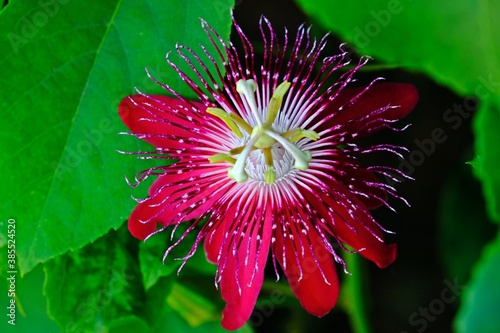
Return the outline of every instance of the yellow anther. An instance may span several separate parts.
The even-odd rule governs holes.
[[[282,133],[281,136],[286,139],[289,139],[299,134],[301,129],[299,128],[295,128],[293,129],[292,129]]]
[[[242,128],[249,134],[253,133],[252,132],[252,127],[244,120],[241,117],[234,113],[230,113],[229,115],[231,119],[232,120],[238,125]]]
[[[265,179],[266,183],[270,185],[274,183],[276,180],[276,173],[273,167],[268,167],[265,173]]]
[[[304,130],[300,129],[300,133],[294,136],[290,139],[291,142],[295,142],[303,138],[308,138],[314,141],[318,140],[320,137],[315,131],[309,130]]]
[[[215,116],[221,119],[239,138],[243,138],[243,135],[237,125],[231,117],[229,113],[228,113],[222,109],[218,108],[207,108],[206,112]]]
[[[266,123],[271,124],[272,124],[277,116],[282,103],[283,98],[286,93],[291,85],[288,81],[284,81],[277,87],[272,96],[267,109],[266,119]]]
[[[209,157],[208,159],[210,163],[227,162],[234,164],[236,163],[236,159],[232,157],[227,154],[223,153],[219,153]]]
[[[284,138],[289,139],[290,142],[295,142],[303,138],[308,138],[314,141],[318,140],[320,137],[315,131],[309,130],[304,130],[300,128],[296,128],[291,130],[290,130],[283,133],[280,135]]]
[[[246,146],[239,146],[241,147],[234,148],[229,151],[229,154],[232,155],[236,155],[241,153],[245,147]]]
[[[236,155],[241,153],[245,147],[246,146],[239,146],[241,147],[234,148],[229,151],[229,155]],[[252,151],[255,150],[256,150],[259,148],[253,147],[252,146]]]

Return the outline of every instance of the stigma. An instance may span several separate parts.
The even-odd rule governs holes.
[[[316,141],[320,137],[316,132],[299,128],[290,129],[283,132],[278,132],[273,125],[282,108],[283,100],[291,85],[288,81],[282,82],[275,90],[264,110],[260,110],[257,104],[256,95],[257,85],[253,79],[239,80],[236,85],[236,90],[249,109],[249,114],[254,120],[255,126],[252,126],[246,121],[234,112],[228,112],[219,108],[208,108],[206,112],[221,119],[225,124],[244,144],[225,152],[213,155],[208,158],[211,163],[225,162],[233,165],[228,170],[228,177],[239,183],[246,182],[249,178],[246,168],[250,154],[257,149],[262,155],[261,161],[265,164],[264,179],[267,184],[272,185],[277,181],[276,162],[273,156],[273,149],[280,146],[293,157],[294,162],[293,167],[299,170],[307,170],[312,157],[311,153],[300,149],[295,143],[299,140],[305,138]]]

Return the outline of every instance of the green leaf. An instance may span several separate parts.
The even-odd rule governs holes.
[[[46,279],[44,290],[47,300],[49,312],[56,322],[65,330],[79,330],[83,332],[93,332],[100,331],[118,319],[142,314],[146,296],[141,281],[141,277],[137,260],[137,244],[125,227],[117,231],[111,231],[103,237],[81,249],[53,259],[45,263]]]
[[[124,175],[131,175],[151,165],[137,163],[132,157],[118,154],[117,149],[126,151],[151,150],[146,145],[128,137],[120,137],[115,133],[127,130],[117,116],[117,105],[123,97],[134,92],[134,86],[147,93],[166,93],[149,80],[143,70],[147,66],[160,81],[166,81],[181,93],[189,95],[187,88],[165,62],[165,54],[175,49],[175,43],[190,46],[199,51],[199,44],[210,44],[200,24],[200,17],[205,18],[225,39],[229,36],[231,21],[229,9],[235,3],[231,0],[185,0],[181,7],[177,1],[149,0],[145,1],[119,0],[100,2],[62,1],[36,1],[18,0],[10,3],[0,14],[0,41],[2,72],[0,80],[0,108],[2,115],[0,126],[0,171],[3,176],[3,190],[0,196],[0,210],[11,213],[19,222],[19,264],[23,275],[39,263],[71,250],[77,249],[104,234],[111,228],[116,228],[125,220],[135,204],[130,198],[130,190],[124,181]]]
[[[168,243],[168,232],[162,232],[151,237],[139,245],[139,253],[140,267],[143,278],[143,282],[146,290],[150,289],[161,277],[165,277],[170,275],[178,269],[181,263],[180,261],[166,260],[164,265],[162,261],[163,254]]]
[[[149,326],[141,319],[137,317],[133,316],[128,316],[113,321],[109,326],[106,332],[109,333],[135,333],[139,332],[144,333],[150,332]]]
[[[490,217],[500,222],[500,173],[491,167],[498,164],[498,150],[495,146],[499,141],[498,135],[500,124],[498,113],[500,109],[500,48],[500,22],[497,15],[500,11],[500,2],[491,0],[455,2],[451,0],[437,1],[385,0],[363,1],[296,0],[304,10],[328,29],[332,30],[357,48],[361,54],[368,54],[378,60],[408,69],[422,71],[441,83],[451,88],[460,94],[469,96],[462,103],[468,111],[477,98],[483,105],[477,116],[475,127],[477,153],[483,162],[478,168],[478,174],[483,183],[483,190],[486,196]],[[449,119],[460,116],[449,114]]]
[[[168,306],[166,300],[171,291],[173,285],[175,281],[170,277],[161,277],[154,286],[147,290],[146,295],[145,313],[144,314],[148,324],[150,327],[154,327],[159,324],[162,320],[163,313]]]
[[[469,281],[471,268],[479,258],[485,244],[489,242],[495,234],[496,226],[490,222],[484,208],[484,203],[479,182],[475,179],[470,171],[472,167],[465,163],[450,171],[445,183],[440,202],[438,238],[437,245],[443,261],[443,266],[446,271],[446,276],[456,277],[460,281]]]
[[[455,321],[454,325],[457,333],[467,333],[471,332],[478,333],[497,333],[500,326],[500,318],[498,315],[498,304],[500,304],[500,286],[498,282],[500,281],[500,236],[495,241],[488,245],[483,253],[482,257],[474,269],[472,279],[463,295],[461,307]]]
[[[182,332],[197,333],[227,333],[228,331],[224,329],[220,326],[220,321],[211,321],[196,327],[191,326],[175,311],[173,309],[167,308],[164,313],[162,317],[162,322],[155,328],[154,333],[174,332],[184,333]],[[252,328],[247,324],[239,329],[232,332],[239,333],[250,333],[254,332]]]
[[[214,304],[202,296],[190,289],[178,283],[173,285],[170,295],[167,299],[168,306],[175,310],[193,327],[198,326],[206,322],[220,320],[220,312]]]
[[[18,270],[14,279],[6,280],[13,275],[9,271],[6,264],[6,256],[7,248],[1,248],[2,255],[0,257],[0,289],[2,292],[0,295],[0,303],[2,306],[2,319],[0,322],[0,331],[5,333],[30,332],[43,332],[58,333],[62,332],[59,328],[48,315],[46,301],[42,291],[44,280],[44,274],[41,266],[35,269],[21,278]],[[15,304],[16,312],[14,325],[8,323],[12,318],[6,315],[11,311],[6,307],[10,306],[11,299],[9,295],[10,291],[10,281],[14,282],[13,288],[15,289]]]
[[[481,107],[474,121],[474,131],[476,136],[475,145],[476,152],[479,158],[476,159],[475,168],[476,174],[483,184],[483,189],[487,202],[488,211],[491,218],[497,222],[500,222],[500,149],[497,148],[500,141],[500,97],[496,103],[486,102]]]
[[[463,94],[476,94],[476,88],[480,99],[489,98],[492,92],[499,94],[500,64],[500,36],[496,33],[500,28],[500,21],[495,18],[500,9],[500,3],[492,0],[484,0],[477,2],[459,2],[448,0],[441,1],[423,0],[418,2],[407,0],[377,0],[371,1],[357,0],[346,2],[323,0],[297,0],[304,10],[327,28],[339,34],[344,40],[354,44],[362,54],[367,54],[385,62],[423,71],[444,84]]]
[[[176,231],[174,239],[170,241],[171,233],[171,228],[168,229],[149,238],[140,245],[139,255],[141,271],[143,278],[144,285],[147,290],[153,286],[162,277],[168,276],[176,272],[184,261],[176,259],[185,257],[189,252],[195,241],[197,230],[193,230],[187,237],[171,251],[165,260],[162,259],[166,250],[186,231],[189,221],[179,226]],[[193,257],[190,257],[182,271],[191,270],[197,273],[205,274],[213,276],[217,266],[207,261],[203,250],[200,245]]]

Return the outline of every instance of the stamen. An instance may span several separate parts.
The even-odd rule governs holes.
[[[230,113],[229,115],[231,119],[232,120],[242,128],[249,134],[253,133],[252,132],[252,127],[244,120],[241,117],[234,113]]]
[[[210,163],[214,163],[223,162],[223,161],[228,162],[232,164],[234,164],[236,163],[236,159],[232,157],[227,154],[223,153],[219,153],[209,157],[208,159]]]
[[[282,133],[281,136],[287,139],[291,139],[290,138],[295,136],[300,133],[301,128],[296,128],[292,129]]]
[[[253,79],[246,80],[240,79],[236,85],[236,89],[251,110],[251,113],[257,124],[253,128],[243,119],[235,113],[226,111],[219,108],[207,108],[207,112],[220,118],[239,138],[244,138],[240,128],[244,129],[250,135],[250,139],[245,145],[231,149],[228,153],[220,153],[209,157],[210,163],[225,162],[235,165],[228,169],[228,176],[237,182],[241,183],[249,179],[245,169],[247,160],[251,151],[259,149],[264,156],[266,165],[265,180],[267,184],[272,184],[276,182],[277,175],[274,166],[272,151],[272,147],[278,142],[291,154],[294,159],[294,167],[300,170],[304,170],[308,169],[312,156],[309,151],[303,151],[294,143],[299,140],[305,138],[315,141],[321,137],[315,131],[298,128],[292,129],[280,134],[274,129],[272,125],[278,115],[283,102],[283,98],[291,87],[291,82],[285,81],[276,87],[266,109],[266,117],[265,122],[262,121],[255,94],[257,90],[257,85]],[[239,155],[236,159],[234,155]]]
[[[239,128],[234,121],[233,121],[228,113],[222,109],[218,108],[207,108],[206,112],[215,116],[221,119],[239,138],[243,138],[243,134],[241,132]]]
[[[309,163],[312,158],[312,154],[308,151],[304,151],[300,150],[297,146],[292,143],[278,134],[274,132],[266,130],[264,133],[277,141],[282,144],[283,147],[294,157],[295,161],[294,168],[301,170],[307,170],[309,166]]]
[[[292,143],[297,141],[303,138],[308,138],[314,141],[318,140],[320,138],[319,134],[314,131],[310,130],[304,130],[300,128],[297,128],[290,130],[283,133],[280,135],[283,137],[290,140]]]
[[[230,156],[231,155],[235,155],[239,154],[244,150],[245,146],[239,146],[241,147],[234,148],[229,151]]]
[[[255,81],[251,79],[247,80],[242,80],[242,79],[237,82],[236,87],[237,92],[245,97],[249,105],[259,127],[261,127],[263,122],[260,116],[255,98],[255,92],[257,88]]]
[[[283,98],[286,93],[291,85],[288,81],[284,81],[277,87],[272,96],[267,109],[266,119],[266,123],[268,124],[272,124],[277,116],[282,103]]]

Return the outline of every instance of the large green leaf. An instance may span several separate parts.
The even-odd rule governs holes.
[[[155,328],[154,333],[175,332],[206,333],[227,333],[228,331],[224,329],[220,326],[220,321],[211,321],[195,327],[190,326],[188,322],[187,322],[181,317],[179,313],[167,307],[162,317],[162,322]],[[239,329],[233,332],[238,333],[254,333],[253,329],[247,324]]]
[[[151,237],[146,241],[141,243],[139,253],[140,267],[143,279],[143,284],[147,290],[154,286],[160,278],[168,276],[175,272],[182,262],[170,260],[165,261],[164,265],[162,261],[163,253],[166,249],[168,243],[169,234],[166,232],[162,232]]]
[[[148,0],[144,1],[116,0],[102,2],[13,0],[0,14],[0,63],[3,71],[0,80],[0,108],[2,115],[0,126],[0,171],[3,176],[3,189],[0,195],[0,209],[10,214],[18,220],[18,253],[21,270],[25,274],[37,264],[72,249],[77,249],[121,224],[136,203],[130,199],[130,190],[124,182],[124,174],[131,175],[147,166],[137,164],[133,158],[116,153],[117,149],[134,151],[151,149],[130,138],[117,136],[117,132],[126,130],[117,117],[117,106],[121,98],[133,92],[134,85],[146,93],[163,92],[145,76],[144,68],[148,67],[159,80],[166,81],[181,93],[188,94],[188,90],[165,62],[165,54],[175,49],[175,42],[200,50],[198,44],[210,44],[200,25],[200,17],[206,19],[225,39],[229,36],[231,21],[229,10],[235,1],[185,0],[180,6],[178,1]]]
[[[500,35],[500,2],[491,0],[471,1],[455,1],[449,0],[439,1],[383,0],[363,1],[296,0],[304,10],[327,28],[339,34],[342,38],[355,46],[361,54],[367,54],[374,57],[378,60],[409,69],[423,71],[439,82],[453,89],[460,94],[470,96],[489,106],[481,108],[477,117],[475,132],[478,141],[477,152],[483,161],[478,167],[478,174],[482,180],[491,218],[500,221],[500,184],[498,172],[491,169],[491,165],[498,164],[498,149],[494,149],[493,145],[500,141],[500,121],[497,113],[500,108]],[[473,99],[467,98],[462,102],[466,106],[472,104]]]
[[[142,320],[135,316],[128,316],[116,320],[110,324],[108,328],[107,333],[138,333],[136,332],[146,333],[151,331],[147,324]]]
[[[167,300],[168,305],[178,313],[192,326],[197,326],[210,321],[217,321],[221,319],[220,315],[220,311],[215,304],[194,291],[178,283],[173,285],[171,292]]]
[[[2,292],[0,295],[0,304],[2,304],[2,319],[0,322],[0,332],[8,333],[25,332],[44,332],[57,333],[62,332],[49,316],[47,312],[46,301],[42,291],[44,280],[44,275],[42,267],[38,267],[22,278],[17,270],[17,274],[12,274],[8,268],[6,258],[3,254],[7,252],[7,248],[0,248],[2,254],[0,257],[0,288]],[[7,307],[16,308],[15,319],[10,316],[12,310]],[[15,297],[11,298],[10,292],[15,292]],[[12,298],[16,302],[11,306]]]
[[[474,166],[478,177],[483,183],[483,187],[486,198],[488,198],[488,211],[492,219],[500,223],[500,150],[498,147],[500,140],[500,98],[498,98],[496,103],[489,101],[483,104],[474,122],[474,128],[476,135],[475,146],[478,157],[475,161]]]
[[[139,256],[141,272],[146,290],[150,289],[162,277],[168,276],[177,271],[183,262],[180,258],[186,257],[190,251],[196,239],[197,229],[188,234],[185,239],[172,250],[167,257],[163,260],[164,253],[171,245],[175,243],[186,230],[189,222],[181,224],[176,230],[175,237],[171,240],[171,232],[173,227],[151,237],[144,242],[140,244]],[[208,262],[201,246],[191,258],[190,257],[182,270],[191,270],[199,274],[206,274],[214,277],[216,266]]]
[[[137,245],[125,226],[117,231],[112,231],[103,237],[79,250],[55,258],[45,263],[46,280],[44,287],[44,292],[47,298],[49,312],[56,322],[65,330],[77,330],[83,332],[93,332],[100,331],[114,321],[125,317],[142,314],[144,307],[146,296],[141,280],[140,270],[137,259]]]
[[[416,2],[408,0],[375,0],[371,1],[357,0],[345,2],[322,0],[297,0],[304,10],[328,28],[337,33],[344,39],[353,44],[361,53],[373,56],[379,60],[413,69],[424,71],[442,83],[453,88],[463,94],[475,94],[477,90],[478,98],[489,97],[489,89],[496,89],[499,94],[500,76],[500,36],[497,32],[500,28],[498,17],[500,10],[500,2],[491,0],[473,1],[462,1],[458,2],[450,0],[439,1],[425,0]]]
[[[498,315],[498,304],[500,304],[500,286],[498,282],[500,281],[500,236],[495,241],[486,247],[482,257],[475,268],[472,279],[466,290],[462,299],[462,305],[455,321],[456,333],[497,333],[500,326],[500,318]]]
[[[472,165],[462,164],[449,172],[441,197],[439,216],[438,240],[437,244],[442,260],[446,276],[453,277],[460,281],[469,281],[471,268],[478,259],[485,244],[493,238],[497,227],[490,222],[484,208],[484,201],[479,184],[470,171]]]

